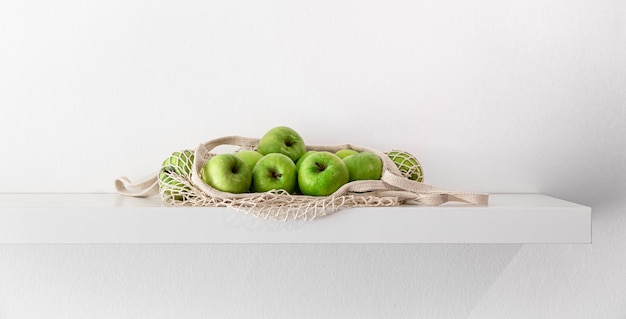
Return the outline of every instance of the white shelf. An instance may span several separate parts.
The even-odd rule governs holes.
[[[333,214],[310,221],[284,222],[260,219],[229,208],[175,207],[162,206],[159,198],[146,199],[127,197],[115,194],[0,194],[0,243],[7,244],[26,243],[30,244],[41,243],[591,243],[591,208],[541,194],[491,194],[489,207],[480,207],[456,203],[449,203],[436,207],[405,205],[396,207],[343,209]]]

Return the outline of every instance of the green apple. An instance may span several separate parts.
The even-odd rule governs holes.
[[[175,167],[162,167],[158,175],[161,182],[161,187],[164,187],[164,194],[172,197],[176,200],[180,201],[184,200],[184,194],[188,192],[190,188],[179,180],[174,177],[181,178],[181,174],[175,173]]]
[[[258,160],[264,156],[260,153],[256,151],[252,150],[241,150],[233,154],[237,157],[240,158],[243,162],[247,164],[251,171],[254,167]]]
[[[303,139],[294,129],[284,126],[279,126],[273,128],[266,132],[264,136],[261,137],[257,146],[257,151],[264,155],[272,153],[280,153],[286,155],[295,163],[306,151],[306,147]]]
[[[252,171],[252,183],[251,190],[254,192],[266,192],[266,191],[282,189],[289,193],[294,193],[297,181],[296,164],[287,156],[280,153],[271,153],[262,157],[257,163]]]
[[[193,151],[189,150],[185,150],[181,152],[173,152],[169,157],[164,160],[162,164],[162,168],[169,167],[176,173],[182,175],[190,176],[191,169],[194,159],[194,155]]]
[[[306,158],[317,151],[314,150],[310,150],[306,152],[297,160],[296,165],[296,170],[299,171],[301,165],[305,158]]]
[[[202,180],[212,187],[223,192],[238,193],[243,193],[249,190],[251,183],[252,176],[250,168],[239,158],[231,154],[219,154],[212,157],[207,161],[202,170],[201,175]]]
[[[360,153],[345,157],[343,161],[348,169],[349,173],[349,181],[364,180],[377,180],[381,178],[383,165],[381,158],[377,155],[371,152],[360,152]]]
[[[409,179],[419,182],[423,182],[424,178],[423,170],[421,165],[417,159],[412,155],[405,151],[397,150],[393,150],[386,153],[392,160],[396,165],[403,175]]]
[[[359,152],[355,150],[351,149],[342,149],[338,151],[335,154],[342,159],[343,159],[348,156],[356,154],[360,153]]]
[[[298,172],[298,184],[301,191],[304,195],[322,196],[326,196],[331,194],[349,181],[349,172],[344,162],[335,154],[325,151],[319,151],[308,156],[302,163]]]
[[[165,187],[164,194],[169,196],[173,196],[175,200],[183,200],[184,198],[183,194],[191,189],[190,188],[172,176],[176,175],[180,177],[180,179],[185,178],[189,178],[191,174],[191,169],[194,158],[194,152],[187,150],[178,152],[174,152],[167,158],[163,161],[161,170],[158,175],[162,186]]]

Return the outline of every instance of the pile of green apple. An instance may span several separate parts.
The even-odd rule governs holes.
[[[302,137],[293,129],[285,126],[279,126],[267,131],[259,141],[255,150],[242,150],[232,153],[216,154],[207,161],[200,172],[201,178],[208,185],[218,190],[231,193],[262,192],[273,190],[282,190],[291,194],[299,194],[315,196],[328,196],[348,182],[362,180],[377,180],[381,178],[383,167],[382,159],[374,153],[365,151],[361,152],[351,149],[342,149],[335,152],[308,150]],[[194,156],[192,151],[186,150],[173,153],[163,161],[159,177],[162,183],[171,186],[172,190],[165,189],[166,195],[172,195],[178,200],[182,200],[184,192],[190,190],[187,186],[173,178],[172,174],[190,177]],[[421,182],[423,175],[418,161],[411,155],[403,151],[392,151],[386,153],[407,178]]]
[[[201,179],[210,186],[218,190],[231,193],[262,192],[273,190],[282,190],[291,194],[299,194],[315,196],[325,196],[331,194],[348,182],[359,180],[376,180],[381,178],[383,168],[383,164],[379,156],[371,152],[360,152],[350,149],[339,150],[335,153],[324,151],[307,150],[304,140],[294,129],[284,126],[279,126],[271,129],[262,136],[255,150],[241,150],[234,153],[225,153],[215,155],[208,160],[201,171]]]

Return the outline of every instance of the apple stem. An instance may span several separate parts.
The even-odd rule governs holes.
[[[282,177],[282,174],[272,170],[271,172],[270,172],[273,178],[278,178]]]
[[[317,162],[315,163],[318,168],[319,171],[324,171],[326,167],[324,165]]]

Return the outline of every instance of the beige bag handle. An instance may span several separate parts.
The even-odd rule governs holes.
[[[150,177],[135,183],[131,182],[127,177],[120,177],[115,180],[114,185],[118,193],[123,195],[135,197],[150,197],[155,196],[159,194],[158,173]]]

